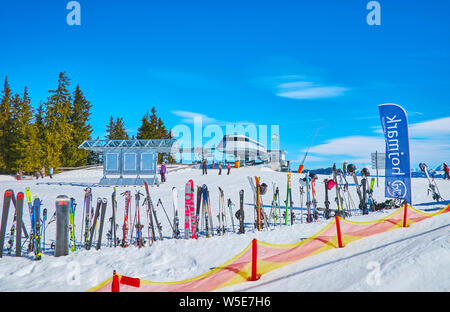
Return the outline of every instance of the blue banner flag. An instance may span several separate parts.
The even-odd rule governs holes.
[[[395,198],[404,199],[410,204],[412,204],[411,187],[410,152],[409,145],[408,122],[405,110],[400,106],[396,104],[380,104],[379,111],[386,144],[386,161],[385,196],[389,198]]]

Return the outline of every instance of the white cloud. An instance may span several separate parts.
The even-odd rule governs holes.
[[[417,123],[409,125],[410,137],[419,138],[424,138],[432,136],[434,137],[439,136],[450,136],[450,117],[446,117],[438,119]]]
[[[450,117],[442,117],[444,118],[437,119],[416,123],[409,123],[409,136],[412,138],[426,138],[442,136],[450,136]],[[381,134],[383,133],[381,125],[374,127],[374,133]]]
[[[307,81],[294,81],[278,84],[277,87],[278,92],[276,94],[277,96],[289,98],[294,99],[311,99],[326,98],[342,96],[349,89],[344,87],[334,86],[325,86],[319,85],[313,82]]]
[[[384,151],[385,147],[384,139],[382,138],[367,136],[350,136],[348,137],[344,137],[332,139],[323,144],[318,145],[310,147],[310,153],[314,154],[325,155],[348,155],[354,158],[363,158],[365,157],[370,158],[370,153],[377,151]]]
[[[212,124],[220,122],[218,121],[214,118],[209,117],[206,115],[199,113],[192,112],[186,111],[172,111],[173,114],[177,116],[182,117],[182,122],[184,123],[193,124],[195,118],[200,118],[202,122],[202,124]]]
[[[204,114],[194,112],[184,111],[172,111],[173,114],[182,118],[181,122],[183,123],[190,124],[194,124],[194,120],[197,118],[201,119],[202,126],[203,125],[216,125],[220,126],[229,125],[254,125],[254,123],[245,121],[238,121],[230,122],[218,120],[216,118],[210,117]]]

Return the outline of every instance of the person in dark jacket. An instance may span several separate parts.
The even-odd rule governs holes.
[[[450,168],[445,162],[443,165],[444,172],[444,176],[443,178],[444,180],[446,179],[450,180]]]
[[[202,161],[202,175],[207,174],[207,161],[208,160],[204,159]]]
[[[161,182],[166,182],[166,166],[164,162],[162,162],[160,170]]]

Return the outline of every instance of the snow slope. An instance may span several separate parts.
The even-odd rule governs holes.
[[[153,281],[177,281],[197,276],[226,261],[244,249],[253,238],[272,243],[292,243],[313,235],[329,222],[322,219],[312,224],[301,224],[299,220],[292,226],[279,226],[259,232],[253,229],[253,195],[246,176],[259,176],[269,187],[263,199],[265,205],[270,205],[272,198],[272,182],[279,186],[282,202],[286,195],[286,173],[275,172],[263,167],[232,169],[230,175],[217,176],[217,170],[209,170],[207,176],[202,176],[199,169],[185,169],[169,173],[167,182],[150,190],[154,206],[160,197],[171,219],[173,215],[171,190],[174,185],[179,190],[180,227],[184,226],[184,183],[193,178],[195,186],[207,183],[210,193],[215,225],[217,223],[218,185],[224,190],[225,200],[230,198],[234,204],[233,213],[239,208],[239,190],[245,190],[246,233],[242,235],[231,233],[206,239],[202,237],[197,240],[172,239],[170,226],[161,206],[157,208],[158,217],[163,227],[164,240],[144,248],[110,248],[106,246],[106,233],[109,228],[107,221],[112,212],[110,202],[112,187],[93,187],[93,199],[104,196],[109,201],[105,223],[102,249],[87,251],[81,248],[67,256],[56,258],[49,246],[55,235],[55,223],[50,224],[46,232],[46,251],[41,261],[34,261],[32,255],[23,253],[25,257],[17,258],[12,255],[5,255],[0,261],[0,291],[84,291],[109,278],[114,270],[121,274]],[[396,291],[450,291],[450,274],[447,268],[450,263],[450,214],[443,214],[412,225],[408,228],[395,230],[356,241],[341,249],[332,250],[310,257],[264,275],[259,281],[241,284],[222,289],[226,291]],[[44,182],[56,182],[97,183],[102,175],[101,169],[87,169],[56,174],[53,179],[16,181],[4,176],[0,176],[0,193],[10,188],[16,192],[23,191],[29,186],[33,195],[41,198],[50,218],[55,212],[55,196],[64,194],[75,198],[78,204],[75,217],[76,239],[80,241],[83,210],[84,187],[78,186],[37,184]],[[412,183],[413,191],[413,206],[424,211],[436,211],[450,202],[435,204],[426,191],[428,181],[422,178],[415,178]],[[299,175],[293,174],[292,183],[294,210],[300,217]],[[350,220],[363,221],[381,218],[392,211],[387,210],[361,216],[358,211]],[[450,200],[450,181],[437,180],[442,196]],[[319,206],[323,206],[324,194],[323,176],[319,176],[317,191]],[[378,201],[384,201],[384,179],[380,178],[380,188],[375,187],[374,196]],[[123,224],[124,198],[118,195],[118,224]],[[132,210],[134,216],[134,193],[139,190],[144,194],[144,187],[118,187],[118,193],[128,190],[133,191]],[[29,212],[24,210],[24,222],[29,227]],[[356,188],[351,186],[353,201],[357,201]],[[330,195],[331,206],[335,206],[333,191]],[[231,221],[228,213],[227,221],[230,230]],[[13,217],[10,211],[8,229]],[[121,226],[117,236],[122,237]]]

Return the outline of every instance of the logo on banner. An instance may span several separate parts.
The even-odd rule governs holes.
[[[399,180],[395,180],[389,184],[389,188],[388,188],[390,196],[393,198],[406,198],[407,192],[407,187],[405,183],[403,181]]]

